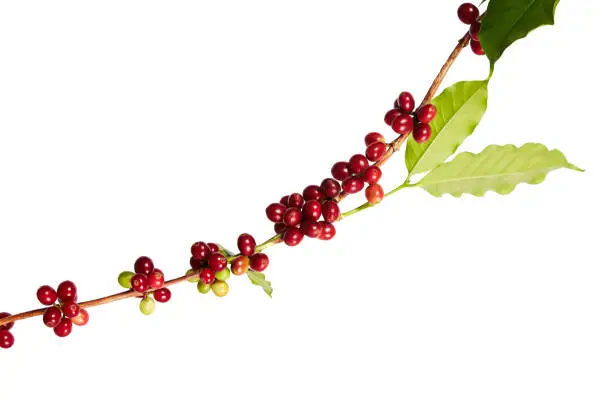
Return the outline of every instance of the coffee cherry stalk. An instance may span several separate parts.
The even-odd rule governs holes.
[[[411,92],[403,91],[394,99],[392,108],[381,118],[395,136],[390,142],[381,132],[369,132],[363,139],[363,151],[331,165],[330,176],[271,202],[265,209],[265,215],[272,224],[274,235],[267,240],[258,243],[251,234],[243,233],[236,238],[236,254],[217,243],[201,241],[193,243],[185,260],[190,267],[183,275],[167,281],[164,273],[149,257],[143,256],[136,259],[131,269],[118,273],[117,282],[126,291],[79,303],[76,284],[67,280],[54,287],[47,285],[40,286],[36,292],[37,299],[45,307],[13,315],[0,311],[0,348],[11,348],[15,342],[14,332],[15,322],[35,317],[42,317],[42,323],[60,337],[70,336],[74,326],[85,326],[90,316],[88,309],[112,302],[130,298],[137,298],[139,311],[145,315],[153,314],[158,303],[168,303],[173,295],[169,287],[184,282],[194,283],[199,294],[213,293],[219,299],[230,293],[229,281],[233,277],[247,276],[253,284],[260,286],[269,296],[273,291],[263,273],[270,265],[270,258],[264,251],[279,243],[294,247],[306,240],[315,239],[326,241],[336,237],[336,226],[339,221],[365,209],[379,204],[388,196],[405,187],[421,186],[432,194],[445,193],[457,194],[459,179],[455,176],[452,182],[456,185],[444,192],[444,185],[450,180],[427,178],[432,174],[441,174],[454,162],[443,164],[444,160],[456,150],[462,139],[450,144],[454,149],[446,154],[444,149],[437,151],[444,156],[431,171],[418,185],[408,181],[414,171],[411,164],[407,181],[386,194],[380,183],[383,164],[407,142],[415,154],[440,145],[434,142],[435,135],[441,135],[438,125],[448,123],[448,117],[438,108],[444,104],[445,93],[434,99],[448,71],[464,48],[469,46],[476,55],[485,55],[483,44],[486,38],[486,24],[477,6],[466,2],[459,7],[457,13],[460,20],[469,26],[469,30],[461,37],[419,104]],[[363,191],[366,203],[343,214],[339,205],[346,197],[356,195]],[[488,13],[503,15],[503,7],[514,7],[509,0],[490,0]],[[509,193],[506,178],[504,186],[473,189],[473,178],[469,189],[463,190],[477,195],[487,190]],[[471,123],[451,134],[464,138],[471,133],[462,130],[474,129],[476,124]],[[487,81],[467,83],[479,90],[486,89]],[[531,175],[524,180],[533,183],[541,183],[541,175]],[[457,156],[455,160],[477,156],[464,153]],[[458,121],[458,110],[454,110],[453,120]],[[488,30],[494,30],[497,25],[492,21]]]

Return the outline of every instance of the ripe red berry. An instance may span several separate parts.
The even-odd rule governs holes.
[[[0,332],[0,348],[7,349],[11,348],[13,346],[14,342],[14,337],[12,333],[11,333],[7,330],[3,330],[1,331]]]
[[[340,210],[338,204],[334,201],[326,201],[322,206],[322,213],[323,217],[326,222],[334,222],[338,220],[340,216]]]
[[[47,285],[45,285],[40,287],[37,291],[37,297],[39,301],[40,302],[44,305],[48,306],[54,304],[57,299],[57,294],[55,290],[51,287]]]
[[[336,232],[335,226],[331,223],[323,221],[319,222],[321,226],[321,232],[319,236],[319,239],[324,240],[330,240],[335,236]]]
[[[282,197],[279,202],[281,204],[287,206],[289,198],[289,195],[286,195]]]
[[[302,220],[310,220],[314,221],[318,220],[321,215],[322,211],[321,202],[314,200],[308,200],[304,205],[302,212]]]
[[[333,165],[331,171],[332,177],[340,181],[342,181],[351,176],[351,175],[348,162],[347,162],[341,161],[343,162],[338,162]]]
[[[47,309],[43,315],[43,322],[47,327],[54,328],[60,323],[62,316],[62,312],[59,308],[54,306]]]
[[[427,142],[430,138],[432,133],[431,128],[429,124],[424,124],[420,122],[416,124],[415,129],[413,133],[414,140],[418,143],[422,143]]]
[[[357,177],[351,177],[342,182],[342,187],[344,192],[351,194],[357,193],[360,191],[364,188],[364,184],[361,178]]]
[[[244,233],[238,237],[237,242],[237,246],[241,254],[246,255],[244,256],[249,256],[255,253],[256,242],[252,235]]]
[[[469,32],[472,39],[472,40],[479,41],[479,35],[481,28],[481,23],[479,22],[475,22],[471,24]]]
[[[352,174],[359,174],[369,166],[369,164],[368,160],[364,155],[360,154],[355,154],[350,158],[349,163],[349,168]]]
[[[136,291],[141,293],[145,292],[148,288],[148,276],[144,274],[140,273],[136,273],[131,279],[131,283],[132,289]]]
[[[83,326],[87,324],[89,320],[89,314],[85,309],[81,309],[78,315],[77,316],[72,318],[71,320],[73,324],[79,326]]]
[[[148,274],[153,270],[154,266],[153,262],[150,258],[145,256],[140,256],[135,262],[134,267],[134,271],[137,273],[141,273],[146,275]]]
[[[398,101],[397,105],[398,105],[400,110],[404,111],[406,113],[410,113],[414,111],[415,103],[414,97],[413,97],[411,93],[407,92],[402,92],[399,96],[397,101]]]
[[[281,222],[282,220],[287,207],[285,205],[278,203],[274,203],[269,205],[266,209],[266,214],[269,220],[276,223]]]
[[[283,221],[287,227],[294,227],[298,225],[301,221],[302,219],[302,213],[298,208],[292,207],[287,209],[283,218]]]
[[[72,318],[78,315],[80,310],[80,306],[74,302],[72,301],[68,301],[63,304],[62,308],[64,316],[68,318]]]
[[[396,109],[392,109],[387,112],[384,118],[385,123],[390,126],[392,126],[393,122],[399,117],[403,115],[404,114],[400,111]]]
[[[302,207],[304,203],[304,199],[302,195],[298,193],[294,193],[289,196],[287,207],[293,207],[298,208]]]
[[[201,272],[200,273],[200,281],[205,284],[209,285],[213,283],[215,279],[215,272],[210,268],[203,268]]]
[[[194,258],[198,260],[206,260],[211,253],[212,253],[210,249],[206,243],[202,242],[195,242],[191,247],[191,253],[193,257]]]
[[[368,160],[373,161],[371,162],[376,162],[383,158],[387,150],[387,145],[382,142],[376,142],[369,145],[366,150],[365,154]]]
[[[71,333],[72,329],[72,322],[69,318],[63,317],[59,323],[54,329],[55,334],[59,337],[65,337],[69,335]]]
[[[279,234],[285,230],[286,229],[286,225],[284,223],[280,222],[281,223],[277,223],[274,225],[274,229],[275,233]]]
[[[432,104],[426,104],[422,106],[417,110],[417,117],[418,121],[425,124],[429,124],[435,118],[437,111],[436,107]]]
[[[9,322],[11,323],[5,324],[0,326],[0,331],[5,330],[9,330],[14,326],[14,322]],[[1,319],[12,316],[10,315],[12,314],[5,312],[0,312],[0,319]]]
[[[485,54],[484,50],[480,42],[479,41],[471,40],[470,43],[471,48],[474,53],[481,56]]]
[[[74,283],[70,281],[65,281],[60,283],[57,290],[57,296],[60,300],[64,301],[75,300],[77,295],[77,291],[76,287]]]
[[[244,274],[248,269],[250,265],[250,262],[249,257],[242,255],[244,256],[239,256],[234,259],[231,264],[231,271],[233,274],[238,276]]]
[[[303,234],[308,237],[314,238],[318,238],[321,230],[319,223],[315,221],[317,220],[304,220],[300,226],[300,229]]]
[[[365,140],[365,145],[368,146],[372,144],[372,143],[381,142],[385,142],[384,136],[381,134],[377,132],[372,132],[368,134],[365,137],[364,142]]]
[[[468,3],[463,3],[458,9],[458,16],[460,20],[464,23],[469,25],[477,21],[480,14],[478,8],[474,4]]]
[[[321,189],[323,193],[327,198],[331,198],[335,197],[340,194],[341,190],[341,186],[339,182],[334,179],[330,178],[326,178],[328,179],[323,180],[321,184]]]
[[[376,184],[380,179],[382,176],[382,172],[380,168],[377,166],[373,165],[364,171],[364,172],[362,176],[364,182],[370,185]]]
[[[160,270],[156,269],[155,269],[148,275],[147,280],[148,286],[149,288],[154,290],[159,289],[163,286],[165,282],[164,275]]]
[[[320,187],[315,185],[308,185],[303,191],[303,197],[305,201],[314,200],[319,201],[323,198],[323,194]]]
[[[267,255],[263,253],[257,253],[250,257],[250,268],[255,271],[259,272],[263,272],[268,266],[269,264],[269,259]],[[296,229],[294,228],[289,228],[292,229]]]
[[[285,243],[289,246],[295,246],[299,244],[303,239],[304,235],[303,234],[298,228],[294,227],[290,227],[284,232],[283,237],[283,239]],[[253,262],[251,259],[251,267],[253,270]]]
[[[401,135],[409,134],[412,131],[414,122],[411,115],[402,115],[395,119],[392,125],[392,129],[397,133]]]
[[[207,243],[207,244],[210,249],[212,253],[219,252],[219,246],[215,243]]]
[[[197,269],[201,268],[206,265],[206,261],[204,260],[199,260],[193,257],[191,257],[190,260],[190,265],[193,269]]]
[[[365,192],[368,202],[373,205],[380,203],[383,200],[384,196],[384,191],[382,187],[378,184],[375,184],[368,187]]]
[[[171,291],[167,288],[162,288],[160,289],[155,291],[153,295],[155,300],[159,302],[160,303],[164,303],[168,302],[171,298]]]
[[[215,272],[217,272],[223,270],[227,265],[227,258],[222,254],[218,252],[217,252],[210,255],[208,262],[209,267]]]

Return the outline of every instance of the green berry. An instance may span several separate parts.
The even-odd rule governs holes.
[[[189,282],[194,283],[199,282],[200,278],[199,279],[199,275],[195,275],[194,277],[188,279]],[[185,273],[186,277],[187,275],[191,275],[195,273],[195,271],[194,269],[190,269]]]
[[[154,299],[147,296],[147,297],[143,298],[140,303],[139,306],[141,312],[145,315],[149,315],[153,313],[155,309],[156,304]]]
[[[215,278],[220,281],[226,281],[230,276],[230,271],[227,267],[222,270],[215,273]]]
[[[229,290],[229,286],[228,286],[227,282],[218,280],[219,281],[215,281],[212,285],[212,290],[214,294],[218,297],[222,297],[226,296]]]
[[[124,288],[129,289],[131,289],[131,280],[134,275],[134,273],[130,271],[124,271],[119,274],[118,279],[119,284]]]
[[[207,294],[210,290],[211,289],[211,285],[204,284],[202,281],[198,282],[197,287],[198,291],[203,294]]]

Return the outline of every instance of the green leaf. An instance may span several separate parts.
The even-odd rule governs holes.
[[[543,25],[553,25],[555,10],[559,0],[491,0],[486,12],[482,19],[482,25],[479,37],[484,50],[490,61],[492,67],[499,59],[507,48],[516,41],[527,36],[529,32]]]
[[[253,271],[249,269],[247,270],[247,274],[251,282],[255,285],[260,286],[269,297],[272,297],[273,290],[271,284],[271,282],[266,280],[264,274],[260,272]]]
[[[480,197],[488,191],[494,191],[503,195],[511,193],[519,183],[539,184],[543,181],[548,173],[559,168],[565,168],[582,171],[568,162],[563,154],[557,150],[550,151],[543,144],[528,143],[519,148],[513,145],[497,146],[489,146],[483,152],[476,154],[467,152],[459,154],[451,161],[440,166],[431,172],[415,185],[420,187],[437,197],[448,194],[458,197],[467,193]]]
[[[446,89],[432,101],[438,110],[436,118],[431,122],[432,136],[428,142],[420,144],[412,140],[408,141],[406,146],[405,161],[410,176],[416,174],[426,172],[438,166],[454,153],[460,145],[474,130],[480,121],[486,110],[488,94],[487,85],[489,81],[461,81]]]

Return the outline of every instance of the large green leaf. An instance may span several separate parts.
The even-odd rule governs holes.
[[[266,280],[264,273],[254,271],[249,269],[247,270],[247,274],[251,282],[255,285],[260,286],[269,297],[272,297],[273,290],[271,284],[271,282]]]
[[[566,168],[581,171],[577,167],[569,163],[561,152],[557,150],[550,151],[543,144],[528,143],[519,148],[513,145],[498,146],[494,145],[486,148],[483,152],[476,154],[467,152],[458,154],[453,160],[438,167],[423,178],[417,185],[437,197],[447,193],[459,198],[462,194],[470,194],[481,197],[488,191],[494,191],[503,195],[511,193],[519,183],[540,184],[549,172],[561,168]]]
[[[482,20],[482,27],[479,36],[482,46],[492,65],[496,63],[503,53],[511,44],[527,35],[531,31],[541,26],[554,24],[554,13],[559,0],[491,0]]]
[[[431,122],[432,136],[428,142],[420,144],[411,139],[406,145],[405,162],[410,175],[426,172],[438,166],[456,151],[459,146],[468,136],[472,134],[485,112],[487,105],[487,81],[463,81],[455,84],[445,90],[432,101],[438,111],[436,118]]]

